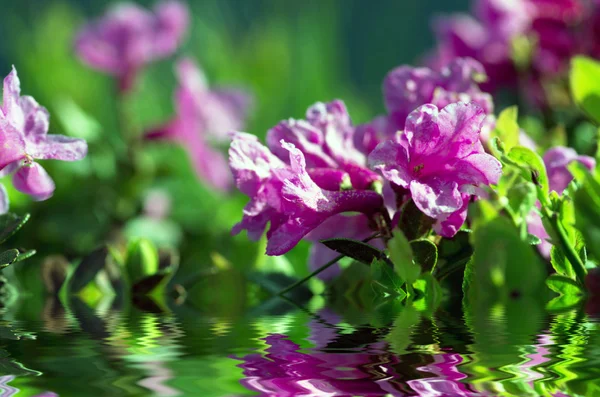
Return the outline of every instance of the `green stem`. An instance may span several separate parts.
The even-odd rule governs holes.
[[[544,214],[550,221],[555,231],[564,250],[565,255],[573,267],[579,284],[584,285],[585,277],[587,272],[584,264],[570,242],[563,227],[560,222],[556,213],[551,213],[545,208]]]
[[[330,267],[345,257],[345,255],[339,255],[333,259],[311,273],[307,276],[300,280],[292,284],[281,291],[276,295],[281,296],[297,287]],[[366,239],[362,240],[363,242],[367,242],[379,236],[379,232],[374,234]]]

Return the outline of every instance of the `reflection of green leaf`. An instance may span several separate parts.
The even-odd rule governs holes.
[[[420,313],[410,304],[406,304],[403,310],[398,315],[394,321],[394,323],[390,332],[385,339],[390,345],[391,350],[396,354],[405,354],[407,348],[411,342],[411,336],[414,328],[413,327],[417,325],[420,319]]]
[[[333,239],[321,240],[321,243],[333,250],[339,253],[365,264],[370,265],[373,261],[380,260],[387,260],[385,253],[363,242],[355,240],[343,238],[335,238]]]
[[[421,267],[413,262],[414,257],[411,245],[400,230],[396,229],[392,238],[388,243],[389,255],[396,271],[405,282],[410,285],[417,279],[421,271]]]
[[[582,295],[582,291],[580,286],[578,285],[576,281],[571,278],[558,274],[550,275],[546,281],[547,286],[552,290],[562,295]]]
[[[572,59],[570,75],[570,84],[573,97],[577,105],[591,118],[598,123],[600,123],[600,63],[593,59],[582,56],[578,56]]]
[[[31,215],[27,214],[21,216],[11,213],[8,213],[0,215],[0,243],[3,243],[18,231],[29,219]]]

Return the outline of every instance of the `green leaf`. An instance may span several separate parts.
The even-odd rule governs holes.
[[[557,274],[553,274],[546,279],[546,285],[552,290],[557,293],[561,295],[582,295],[583,293],[581,288],[574,279],[561,275]]]
[[[410,246],[412,250],[414,258],[414,262],[421,267],[422,272],[430,272],[434,269],[438,259],[438,252],[437,247],[434,243],[429,240],[425,239],[421,239],[419,240],[415,240],[410,242]]]
[[[433,224],[435,223],[435,220],[429,217],[419,210],[412,199],[403,206],[398,223],[398,228],[403,231],[408,240],[414,240],[422,237],[429,233]]]
[[[83,258],[69,278],[68,283],[69,292],[72,294],[76,294],[82,290],[95,278],[99,271],[105,267],[106,259],[108,254],[108,250],[105,246],[97,249],[90,254]]]
[[[22,216],[17,215],[12,213],[8,213],[0,215],[0,244],[3,243],[18,231],[30,218],[30,214],[26,214]]]
[[[600,63],[590,58],[582,56],[573,57],[571,64],[570,79],[571,90],[575,103],[593,120],[597,123],[600,123]]]
[[[403,281],[400,277],[387,262],[380,260],[376,260],[371,265],[371,274],[374,285],[378,286],[384,289],[385,293],[397,295],[400,291],[404,292],[402,289]]]
[[[411,245],[400,230],[396,229],[392,238],[388,243],[389,255],[396,271],[405,282],[410,285],[418,278],[421,272],[421,267],[413,261],[414,257]]]
[[[533,182],[538,188],[538,197],[542,203],[546,203],[549,192],[549,183],[546,169],[542,158],[536,153],[530,149],[521,146],[517,146],[512,148],[508,155],[508,158],[515,162],[524,171],[523,175],[526,180]]]
[[[579,305],[583,298],[582,296],[570,295],[560,295],[551,300],[546,306],[546,310],[550,312],[560,312],[569,311]]]
[[[132,285],[143,279],[156,274],[159,269],[159,259],[158,252],[155,246],[151,241],[141,238],[143,239],[135,239],[130,242],[128,246],[125,265],[129,276],[129,280]]]
[[[37,251],[33,249],[32,250],[28,250],[23,252],[20,252],[19,255],[15,261],[15,262],[19,262],[29,258],[36,254]]]
[[[527,234],[527,238],[526,241],[531,245],[538,245],[542,243],[542,241],[538,236],[531,234]]]
[[[508,202],[510,207],[514,213],[521,215],[522,218],[525,218],[533,208],[537,200],[537,193],[535,185],[533,183],[525,181],[514,185],[508,190],[507,194]]]
[[[493,136],[499,137],[504,145],[505,148],[509,150],[519,144],[519,126],[517,121],[518,117],[518,106],[512,106],[503,110],[499,115],[494,129]]]
[[[17,249],[11,249],[0,253],[0,269],[4,268],[15,262],[19,255],[19,250]]]
[[[473,233],[472,238],[474,253],[471,269],[473,278],[469,286],[469,292],[477,296],[485,296],[490,294],[503,297],[514,297],[526,295],[534,296],[540,292],[545,280],[545,266],[539,258],[533,247],[521,239],[519,232],[508,219],[500,216],[477,226]]]
[[[339,253],[356,260],[364,264],[370,265],[372,263],[377,260],[382,260],[386,261],[387,257],[384,252],[377,249],[363,242],[355,240],[342,238],[336,238],[332,239],[322,240],[320,242],[329,248]]]

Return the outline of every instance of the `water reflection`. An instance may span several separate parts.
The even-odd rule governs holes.
[[[209,396],[253,395],[290,396],[294,395],[369,396],[600,396],[600,334],[597,321],[577,310],[549,315],[540,301],[521,299],[515,302],[471,304],[467,307],[458,302],[448,302],[434,311],[413,302],[394,302],[378,311],[350,304],[297,304],[283,300],[275,300],[233,315],[211,315],[189,304],[175,305],[154,302],[132,305],[112,299],[87,302],[74,298],[65,303],[53,296],[43,302],[21,301],[5,309],[0,322],[0,395],[49,396],[111,395]]]

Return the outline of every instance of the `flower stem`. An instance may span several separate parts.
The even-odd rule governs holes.
[[[346,256],[344,255],[339,255],[333,259],[317,269],[302,279],[294,283],[280,291],[277,295],[281,296],[294,289],[325,270],[332,266],[340,260]],[[361,241],[363,242],[367,242],[379,236],[379,233],[376,233],[371,236]]]

